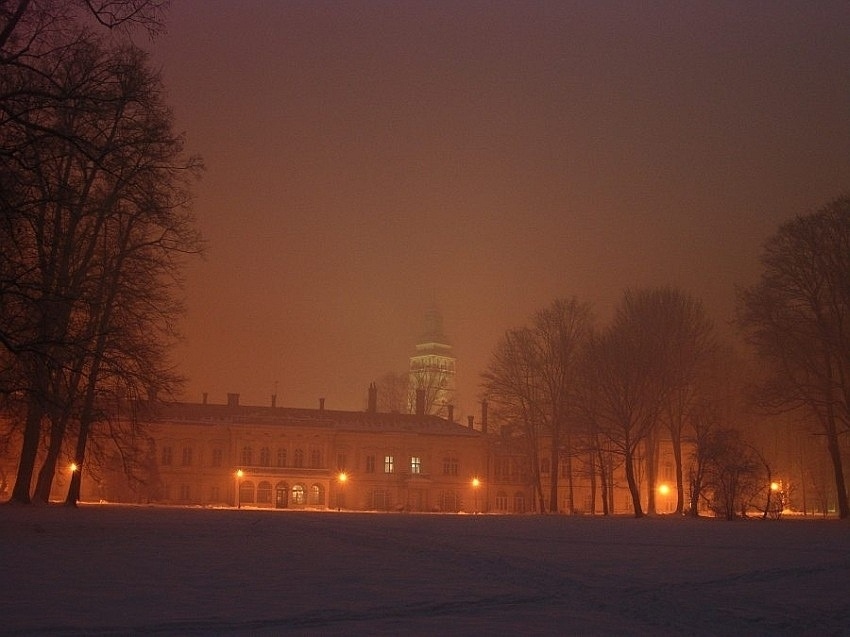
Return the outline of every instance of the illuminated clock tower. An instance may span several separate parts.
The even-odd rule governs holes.
[[[456,360],[452,355],[452,348],[443,332],[442,316],[436,306],[432,306],[426,311],[424,332],[415,348],[415,353],[410,358],[409,385],[410,389],[409,406],[411,413],[421,412],[446,417],[448,413],[448,406],[453,404],[455,393]]]

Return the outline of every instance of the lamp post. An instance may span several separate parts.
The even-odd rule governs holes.
[[[478,477],[474,477],[471,482],[473,490],[474,498],[474,508],[473,513],[478,513],[478,491],[480,487],[481,483]]]
[[[343,503],[344,505],[344,488],[348,478],[347,474],[344,471],[339,473],[337,477],[339,489],[337,493],[337,510],[340,511]]]
[[[670,503],[669,498],[671,491],[670,487],[667,483],[663,483],[658,486],[658,493],[664,497],[665,509],[665,513],[670,513]]]
[[[241,486],[241,480],[245,473],[239,468],[235,473],[235,478],[236,492],[235,497],[237,510],[241,508],[241,492],[240,494]]]

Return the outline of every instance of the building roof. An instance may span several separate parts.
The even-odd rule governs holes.
[[[389,433],[406,432],[422,434],[465,436],[480,436],[481,432],[437,416],[394,413],[374,413],[363,411],[351,411],[281,407],[172,402],[160,404],[155,408],[151,420],[157,422],[207,424],[232,424],[274,426],[306,426],[343,431],[385,432]]]

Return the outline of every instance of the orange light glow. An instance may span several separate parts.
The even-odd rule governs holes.
[[[69,468],[72,473],[77,471],[78,469],[78,465],[77,467],[76,463],[71,463]]]
[[[669,485],[665,484],[661,484],[658,488],[658,492],[662,495],[667,495],[670,493],[670,489]]]
[[[343,483],[347,481],[348,477],[346,473],[345,472],[341,472],[340,474],[339,472],[338,478],[339,482]]]
[[[770,487],[771,491],[775,491],[773,492],[779,491],[781,485],[777,482],[771,482]]]
[[[480,481],[477,477],[472,479],[472,486],[477,489],[480,485]]]
[[[244,476],[244,472],[240,469],[236,471],[236,476],[237,478],[241,478]]]

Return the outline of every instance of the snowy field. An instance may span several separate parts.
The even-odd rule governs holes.
[[[686,635],[850,635],[850,524],[826,520],[726,521],[659,518],[651,519],[424,515],[84,506],[77,510],[0,506],[0,635],[14,635]]]

